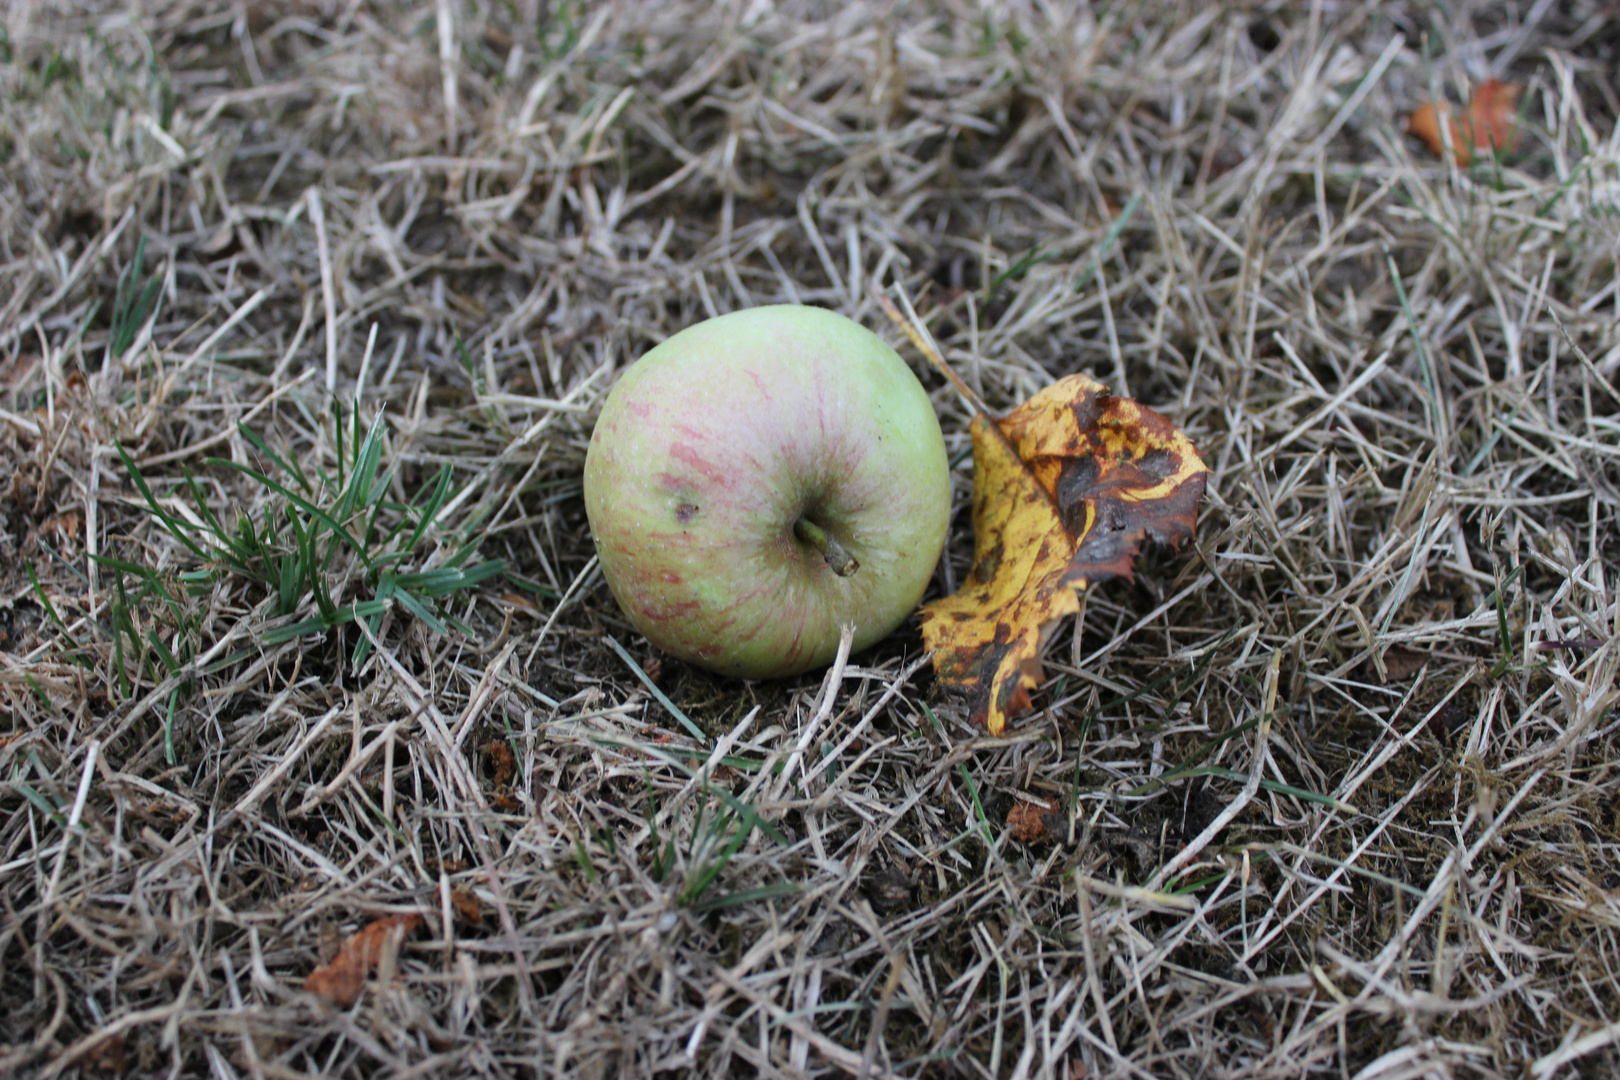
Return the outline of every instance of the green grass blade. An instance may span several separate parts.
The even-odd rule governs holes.
[[[425,624],[436,634],[443,635],[448,634],[448,628],[425,604],[407,589],[401,588],[395,593],[395,599],[408,611]]]
[[[155,629],[148,629],[147,640],[163,664],[166,672],[169,676],[177,675],[181,669],[180,664],[162,640]]]
[[[30,785],[20,781],[12,781],[9,786],[20,794],[38,809],[50,820],[59,826],[64,826],[66,822],[66,817],[59,808],[55,807],[39,792]]]
[[[506,568],[503,560],[494,559],[481,562],[467,569],[451,568],[438,568],[434,570],[399,574],[398,579],[401,586],[431,597],[436,597],[473,588],[502,574]]]
[[[93,554],[89,557],[99,565],[128,574],[142,580],[149,580],[155,572],[146,567],[113,557],[99,554]]]
[[[170,533],[198,558],[204,561],[211,561],[211,556],[186,533],[192,527],[187,523],[182,523],[172,517],[159,505],[138,466],[122,445],[115,443],[115,448],[123,461],[135,486],[147,504],[150,511]]]
[[[108,351],[113,359],[120,358],[129,350],[149,316],[155,313],[154,303],[160,299],[161,280],[155,277],[142,287],[140,280],[143,276],[146,239],[144,233],[138,240],[134,259],[120,277],[116,290],[110,328]]]
[[[260,638],[266,644],[275,644],[308,634],[321,633],[354,620],[355,618],[381,614],[386,610],[387,604],[381,600],[362,601],[343,608],[334,609],[330,614],[303,620],[296,623],[266,631]]]
[[[769,822],[759,817],[756,808],[742,802],[729,792],[719,788],[707,789],[715,796],[733,813],[740,816],[747,815],[752,821],[753,827],[758,828],[761,833],[780,846],[787,846],[787,838]]]
[[[189,469],[183,469],[182,473],[184,481],[191,494],[200,516],[222,547],[241,558],[243,554],[235,549],[235,538],[222,524],[212,510],[204,487],[196,481]]]
[[[266,475],[246,465],[222,459],[210,458],[209,463],[233,469],[246,475],[273,491],[280,494],[295,506],[319,521],[356,553],[369,569],[371,564],[368,554],[356,539],[328,512],[316,506]]]
[[[180,691],[178,686],[171,690],[167,704],[163,729],[165,758],[167,763],[172,766],[178,762],[173,740],[174,722]]]
[[[604,638],[624,662],[628,665],[657,701],[703,746],[708,746],[710,741],[707,735],[680,710],[658,687],[626,650],[609,634]]]
[[[784,881],[745,890],[689,904],[691,910],[698,913],[707,912],[773,898],[798,895],[802,890],[796,883]]]
[[[1085,272],[1076,281],[1073,291],[1077,293],[1083,291],[1100,270],[1102,261],[1106,258],[1136,211],[1143,196],[1141,192],[1137,192],[1127,202],[1100,242]]]
[[[290,464],[247,426],[239,422],[237,426],[238,432],[281,469],[285,473],[295,479],[302,490],[313,497],[313,488],[304,472],[296,463]],[[218,459],[209,459],[210,464],[236,464]]]
[[[1427,411],[1429,415],[1431,434],[1438,438],[1444,429],[1444,421],[1433,363],[1421,337],[1418,321],[1412,309],[1404,286],[1404,282],[1392,254],[1386,250],[1386,261],[1398,302],[1404,316],[1419,364],[1420,372],[1427,396]]]
[[[414,550],[417,544],[436,518],[439,510],[447,499],[452,475],[451,467],[445,463],[441,468],[433,483],[433,489],[419,511],[418,523],[402,550],[407,553]]]
[[[47,595],[44,591],[31,562],[25,564],[25,569],[31,583],[32,589],[50,619],[62,632],[75,650],[82,648],[79,642],[74,638]]]
[[[976,786],[964,763],[958,762],[958,771],[968,790],[978,825],[981,829],[988,845],[993,849],[995,841],[992,827],[985,812]]]
[[[984,302],[986,307],[994,300],[1002,285],[1011,280],[1021,280],[1034,267],[1043,263],[1054,261],[1059,257],[1056,253],[1042,253],[1042,244],[1037,243],[1027,252],[993,278],[985,294]]]
[[[348,489],[354,492],[354,506],[370,506],[376,495],[380,495],[386,488],[376,486],[381,459],[385,426],[385,414],[380,410],[370,426],[358,452],[354,466],[353,479]]]
[[[705,838],[710,843],[725,832],[728,826],[732,828],[729,838],[718,853],[703,860],[702,866],[677,897],[676,902],[678,906],[690,906],[697,902],[724,870],[745,841],[757,818],[755,811],[749,807],[742,821],[734,823],[735,819],[730,815],[722,815]]]

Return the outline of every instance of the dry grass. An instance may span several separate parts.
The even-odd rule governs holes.
[[[1620,132],[1620,42],[1612,4],[1129,4],[1091,15],[1066,2],[365,4],[331,0],[21,3],[0,15],[0,956],[0,1074],[15,1076],[467,1076],[1566,1077],[1620,1072],[1620,606]],[[585,437],[615,370],[698,317],[782,299],[833,306],[891,337],[871,286],[906,288],[953,363],[998,407],[1082,369],[1172,415],[1214,468],[1196,552],[1148,557],[1135,585],[1110,584],[1051,639],[1039,708],[1000,741],[979,737],[931,682],[914,627],[830,676],[747,686],[660,661],[629,633],[594,568],[578,484]],[[1461,173],[1402,134],[1405,111],[1491,75],[1525,82],[1523,153]],[[303,992],[303,979],[373,917],[427,915],[348,1010]],[[212,459],[253,467],[354,529],[356,544],[313,539],[325,525],[261,480]],[[204,530],[203,499],[228,530],[244,519],[266,550],[237,560]],[[967,447],[962,407],[922,365],[955,452]],[[964,574],[972,540],[961,512],[937,590]],[[355,402],[379,479],[354,481]],[[447,465],[448,484],[413,544],[418,503]],[[284,629],[371,601],[330,632]],[[456,574],[499,558],[505,578]]]

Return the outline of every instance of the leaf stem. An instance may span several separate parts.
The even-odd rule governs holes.
[[[796,537],[820,552],[833,572],[841,577],[849,577],[859,569],[859,563],[837,540],[809,518],[801,516],[795,520],[793,529]]]

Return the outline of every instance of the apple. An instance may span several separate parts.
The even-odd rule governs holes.
[[[844,316],[819,308],[785,305],[737,311],[690,326],[655,347],[625,371],[608,396],[589,442],[584,473],[585,506],[604,577],[627,618],[651,643],[670,654],[723,674],[756,679],[790,676],[832,661],[844,623],[855,626],[854,651],[886,636],[915,609],[942,552],[951,504],[947,456],[937,417],[920,383],[896,352],[870,331]]]

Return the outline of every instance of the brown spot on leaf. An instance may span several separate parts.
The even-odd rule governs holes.
[[[1164,479],[1174,475],[1179,465],[1175,455],[1166,448],[1154,448],[1143,455],[1137,466],[1143,473],[1156,479]]]
[[[1003,548],[1001,544],[997,543],[987,548],[979,554],[975,561],[973,572],[973,577],[980,582],[990,582],[994,578],[1002,558]]]

